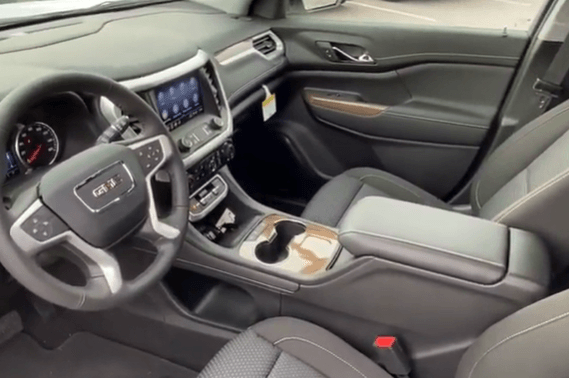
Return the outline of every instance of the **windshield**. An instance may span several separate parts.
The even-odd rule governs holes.
[[[147,3],[152,1],[144,0],[46,0],[0,0],[0,25],[8,21],[12,22],[23,21],[62,14],[70,14],[87,10],[105,9],[123,5],[137,3]]]

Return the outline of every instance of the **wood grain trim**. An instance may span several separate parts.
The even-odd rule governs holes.
[[[240,255],[243,255],[244,246],[248,249],[255,250],[261,243],[273,240],[276,236],[276,228],[279,223],[285,221],[293,222],[303,225],[305,229],[304,233],[297,235],[286,247],[290,253],[286,260],[294,261],[296,265],[292,268],[289,266],[286,270],[308,275],[324,272],[334,259],[341,247],[338,240],[338,234],[336,230],[320,225],[311,223],[307,223],[297,219],[287,217],[277,214],[270,214],[256,227],[260,231],[257,237],[244,243],[240,248]],[[318,239],[322,242],[315,245],[308,242],[309,247],[306,247],[305,243],[309,238]],[[246,246],[247,243],[253,243],[252,247]],[[258,261],[258,257],[254,257],[253,261]]]
[[[351,101],[347,101],[328,98],[313,94],[309,94],[307,97],[310,105],[317,107],[362,117],[374,117],[378,116],[385,111],[389,107],[381,105]]]

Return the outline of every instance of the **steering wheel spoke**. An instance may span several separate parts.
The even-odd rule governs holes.
[[[122,277],[119,265],[115,258],[107,251],[92,246],[84,241],[75,233],[37,198],[28,209],[23,212],[10,229],[10,233],[14,241],[27,257],[35,261],[37,255],[51,247],[68,244],[75,258],[79,259],[88,272],[88,279],[92,279],[102,277],[106,283],[111,293],[117,293],[122,288]]]
[[[171,160],[174,154],[173,148],[171,143],[166,135],[160,135],[141,140],[136,141],[133,143],[127,143],[126,146],[134,151],[138,159],[143,171],[147,178],[147,179],[152,177]]]
[[[166,135],[158,135],[126,146],[134,151],[146,176],[145,181],[149,198],[149,216],[142,228],[139,236],[149,240],[155,240],[160,237],[171,239],[175,239],[180,233],[177,228],[168,224],[166,220],[159,219],[154,196],[151,180],[154,175],[171,160],[175,153],[173,149],[170,141]]]

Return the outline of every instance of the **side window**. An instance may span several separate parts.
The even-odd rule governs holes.
[[[526,31],[531,30],[549,0],[290,0],[291,4],[289,12],[290,16],[312,17],[316,19],[372,23],[398,23],[475,28],[521,30]]]

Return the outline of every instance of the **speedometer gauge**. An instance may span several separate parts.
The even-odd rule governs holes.
[[[59,141],[57,136],[52,128],[46,124],[41,122],[35,122],[20,129],[16,137],[15,144],[15,149],[18,157],[25,166],[32,168],[51,165],[56,159],[59,152]]]

